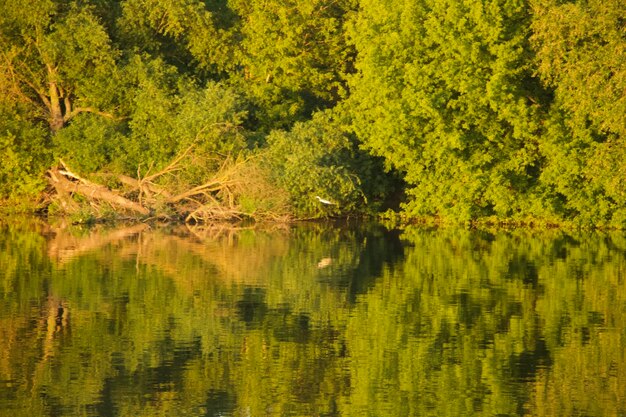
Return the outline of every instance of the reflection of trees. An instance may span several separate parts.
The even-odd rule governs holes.
[[[334,397],[336,353],[345,349],[345,343],[336,343],[339,333],[331,313],[346,306],[345,287],[338,290],[323,282],[333,272],[342,274],[358,266],[360,246],[351,231],[344,230],[330,243],[323,238],[324,230],[315,225],[280,232],[279,239],[275,232],[244,230],[221,230],[217,233],[190,233],[181,229],[150,231],[144,224],[111,230],[104,228],[95,233],[84,233],[79,229],[48,229],[43,240],[37,232],[30,235],[40,246],[23,248],[25,253],[15,253],[11,259],[17,262],[41,257],[31,268],[47,267],[47,278],[40,279],[30,288],[17,294],[18,309],[41,296],[52,301],[31,311],[26,308],[21,314],[42,317],[41,323],[55,322],[59,300],[63,300],[64,311],[72,312],[72,337],[66,341],[53,337],[55,330],[33,327],[11,333],[22,344],[37,345],[37,339],[49,340],[45,354],[37,347],[22,358],[21,364],[38,363],[43,371],[23,373],[20,377],[33,393],[46,391],[42,406],[69,414],[89,409],[121,415],[154,415],[156,411],[195,414],[200,410],[221,409],[214,401],[228,397],[231,403],[258,410],[267,408],[260,400],[274,398],[276,391],[287,390],[278,403],[273,399],[275,413],[282,414],[287,404],[311,402],[317,395],[314,386]],[[66,395],[75,384],[76,377],[85,388],[80,398],[71,399]],[[32,410],[37,397],[21,395],[19,408]],[[332,265],[322,273],[316,265],[319,259],[330,254],[333,258]],[[3,363],[7,369],[21,369],[10,354]],[[265,365],[248,367],[260,351]],[[8,286],[19,285],[17,275],[4,277]],[[269,384],[261,369],[273,375]],[[17,343],[6,348],[11,352],[17,352]],[[49,373],[50,369],[64,369],[60,374]],[[19,324],[21,320],[10,320],[10,324]],[[276,355],[283,359],[272,364]]]
[[[399,414],[416,415],[575,415],[591,411],[592,415],[613,414],[618,403],[616,389],[609,396],[601,389],[610,380],[615,387],[624,382],[623,312],[610,311],[592,312],[594,303],[607,306],[624,297],[624,283],[616,281],[621,269],[615,257],[623,259],[624,250],[606,249],[600,236],[580,236],[576,239],[556,233],[552,240],[520,232],[491,234],[457,231],[428,232],[418,229],[404,235],[413,244],[400,271],[384,273],[367,296],[359,298],[346,333],[352,355],[353,394],[349,399],[355,416],[367,410],[372,415],[399,415],[398,403],[410,404]],[[603,362],[621,365],[622,369],[603,381],[598,372]],[[580,355],[589,345],[603,352],[603,358]],[[580,339],[563,342],[563,319],[567,322],[566,336],[586,335]],[[577,378],[591,382],[591,391],[576,382]],[[561,399],[547,407],[548,399],[562,394]],[[608,398],[605,408],[592,398]],[[619,325],[607,328],[605,324],[609,320]],[[577,398],[583,399],[584,406],[577,408]],[[568,370],[571,359],[580,362]]]
[[[139,235],[143,231],[148,230],[148,225],[143,223],[111,230],[106,230],[101,233],[91,233],[82,235],[73,233],[65,227],[56,229],[52,229],[52,237],[48,242],[48,255],[50,259],[60,264],[64,264],[82,255],[97,251],[108,245],[112,245],[126,241],[128,238]]]
[[[122,416],[183,415],[497,415],[618,415],[624,412],[622,388],[626,382],[625,300],[626,241],[621,236],[567,235],[559,232],[538,236],[522,232],[488,232],[407,230],[402,237],[409,245],[401,245],[398,237],[375,229],[328,228],[316,223],[277,231],[223,228],[215,230],[153,229],[141,225],[89,233],[42,227],[4,226],[0,228],[0,374],[12,383],[0,386],[0,407],[9,404],[14,415],[66,415],[89,414]],[[319,261],[327,258],[333,260],[320,269]]]

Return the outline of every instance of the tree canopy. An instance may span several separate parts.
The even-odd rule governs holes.
[[[290,201],[279,205],[296,217],[323,216],[380,210],[402,200],[400,210],[409,219],[429,217],[447,221],[479,221],[626,227],[626,6],[622,1],[570,0],[447,0],[443,1],[327,0],[246,2],[238,0],[122,0],[30,0],[17,5],[0,0],[0,113],[0,157],[12,162],[0,169],[0,197],[5,201],[36,200],[46,183],[44,173],[60,159],[82,174],[116,187],[110,175],[130,176],[138,181],[187,158],[152,185],[174,184],[194,190],[218,177],[225,161],[246,160],[246,172],[262,176],[259,180]],[[248,216],[245,192],[225,195],[205,186],[201,204],[225,202]],[[315,193],[326,193],[342,203],[330,211],[314,203]],[[141,189],[124,194],[133,198],[143,195]]]

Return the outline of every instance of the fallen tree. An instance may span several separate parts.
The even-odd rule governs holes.
[[[89,210],[93,219],[104,217],[101,213],[114,213],[120,216],[144,219],[150,218],[183,220],[188,223],[202,223],[248,219],[259,220],[289,220],[291,211],[287,194],[270,183],[269,176],[257,162],[251,158],[222,157],[221,163],[210,172],[206,172],[205,179],[199,184],[185,182],[185,171],[194,165],[192,148],[189,148],[160,171],[143,175],[137,169],[137,179],[127,175],[99,174],[100,178],[108,178],[106,182],[116,184],[115,188],[101,184],[76,173],[62,161],[46,173],[51,192],[50,202],[63,214],[71,214]]]
[[[48,171],[49,181],[56,191],[57,194],[65,204],[63,206],[67,208],[75,206],[67,204],[67,201],[71,201],[72,194],[76,194],[80,195],[88,200],[104,202],[121,209],[126,210],[145,216],[150,215],[150,209],[128,199],[110,190],[104,186],[90,182],[72,173],[73,172],[56,168]]]

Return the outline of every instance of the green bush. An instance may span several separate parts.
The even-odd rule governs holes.
[[[218,83],[210,82],[203,87],[199,86],[177,73],[175,69],[159,60],[151,61],[137,58],[130,65],[129,72],[135,87],[132,97],[133,107],[130,113],[128,123],[130,131],[124,142],[125,155],[122,156],[125,170],[129,172],[136,172],[139,165],[145,170],[151,165],[155,171],[169,163],[174,157],[193,145],[197,148],[197,153],[230,155],[238,153],[248,146],[240,127],[246,116],[240,99],[232,90]]]
[[[40,126],[30,123],[23,119],[16,113],[0,110],[0,168],[0,201],[4,201],[7,209],[18,210],[32,208],[33,203],[45,187],[44,173],[51,161],[51,154],[46,130]]]
[[[293,206],[298,216],[313,217],[348,214],[354,212],[364,212],[376,206],[375,201],[384,198],[384,186],[373,187],[385,181],[376,178],[375,173],[382,177],[382,166],[373,169],[377,161],[361,152],[352,136],[344,131],[330,111],[315,113],[311,121],[304,123],[296,123],[291,131],[273,131],[267,138],[268,146],[264,153],[264,159],[270,167],[275,182],[288,191]],[[328,205],[318,202],[318,196],[335,204]]]
[[[86,113],[78,116],[66,127],[58,132],[53,138],[55,156],[62,159],[71,168],[83,174],[93,173],[110,167],[111,162],[123,156],[127,153],[122,147],[125,137],[122,124],[90,113]]]

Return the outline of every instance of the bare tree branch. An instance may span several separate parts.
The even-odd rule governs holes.
[[[65,114],[63,119],[65,123],[70,120],[79,114],[86,112],[96,114],[109,119],[116,120],[120,119],[112,114],[106,112],[100,111],[98,109],[91,107],[80,107],[74,109],[70,112]]]

